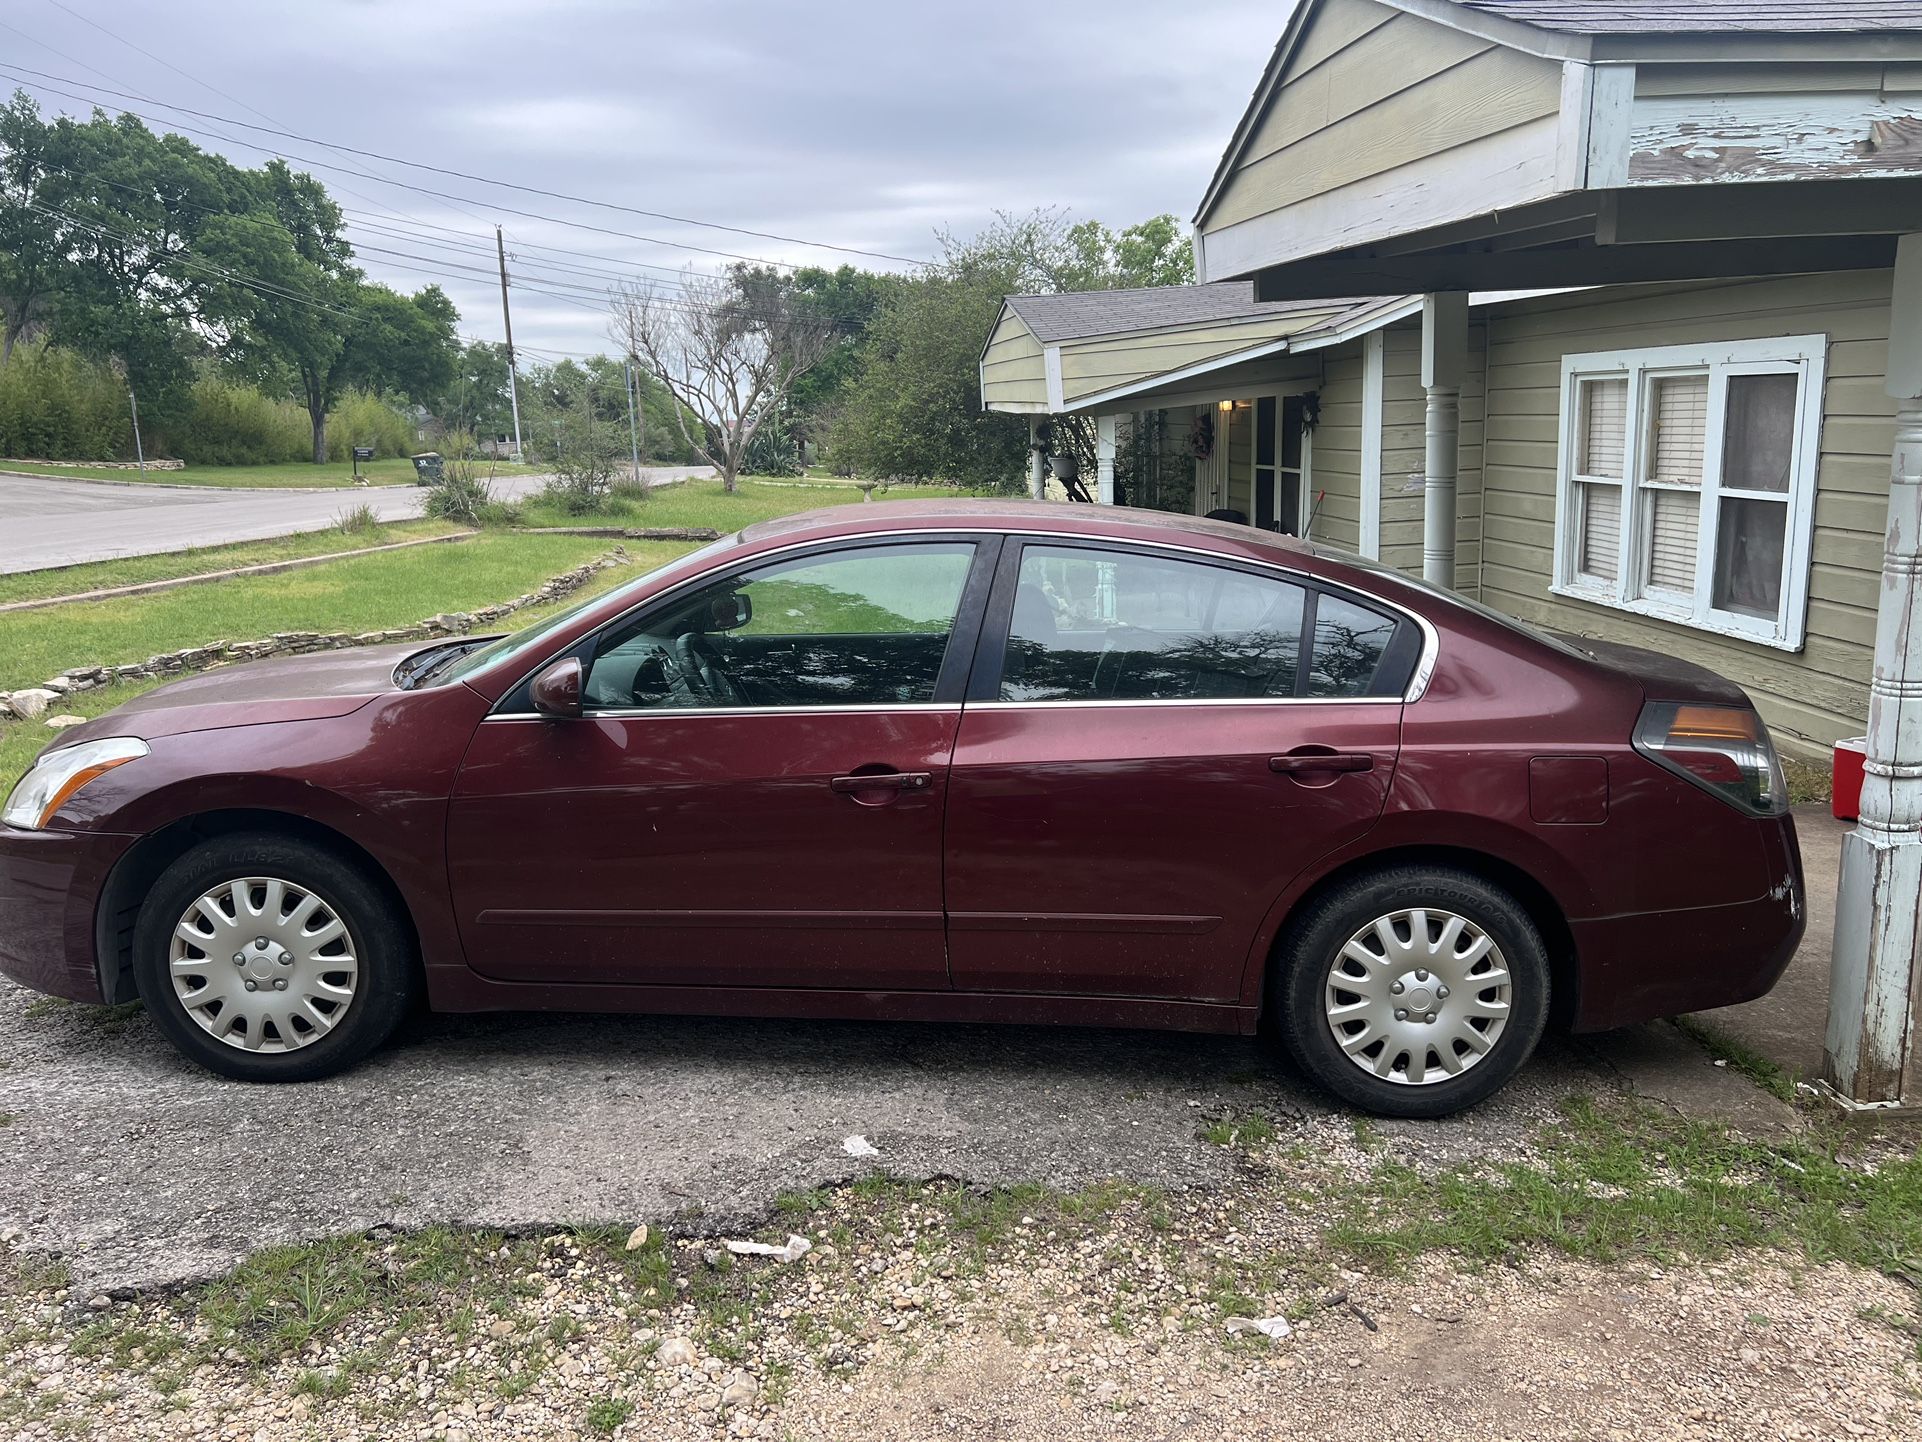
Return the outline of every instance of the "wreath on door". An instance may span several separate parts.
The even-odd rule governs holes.
[[[1190,448],[1195,460],[1206,461],[1212,454],[1217,443],[1212,408],[1197,409],[1191,425]]]

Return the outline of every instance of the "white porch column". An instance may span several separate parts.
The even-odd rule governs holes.
[[[1045,418],[1031,415],[1029,419],[1029,463],[1028,484],[1031,498],[1038,501],[1046,499],[1046,486],[1048,470],[1046,453],[1038,435],[1039,426]]]
[[[1118,444],[1118,415],[1107,414],[1097,417],[1097,485],[1095,499],[1099,504],[1115,505],[1115,479]]]
[[[1423,576],[1428,582],[1452,588],[1455,583],[1457,487],[1460,393],[1466,367],[1468,296],[1463,291],[1426,295],[1423,300],[1422,383],[1426,392]]]
[[[1899,403],[1870,698],[1867,758],[1857,826],[1844,838],[1833,953],[1824,1070],[1826,1082],[1844,1106],[1882,1109],[1922,1108],[1922,1059],[1915,1054],[1918,989],[1922,989],[1922,967],[1918,966],[1918,906],[1922,904],[1922,487],[1922,234],[1910,234],[1899,242],[1892,309],[1888,393]]]

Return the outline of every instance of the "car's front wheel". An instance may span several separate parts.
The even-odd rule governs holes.
[[[367,875],[331,851],[299,839],[270,835],[229,835],[208,840],[174,861],[153,885],[137,920],[133,958],[135,979],[147,1011],[182,1053],[217,1073],[248,1081],[301,1081],[329,1075],[352,1065],[390,1035],[412,1001],[416,973],[410,935],[392,900]]]
[[[1283,1038],[1297,1063],[1335,1096],[1379,1114],[1436,1118],[1479,1103],[1506,1083],[1533,1052],[1549,1012],[1550,969],[1541,935],[1525,909],[1504,891],[1472,873],[1441,867],[1397,867],[1353,878],[1314,900],[1286,931],[1276,958]]]

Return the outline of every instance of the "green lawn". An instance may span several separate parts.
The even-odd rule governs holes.
[[[190,466],[177,470],[150,470],[145,478],[149,483],[224,488],[353,488],[353,468],[350,462],[329,463],[321,465],[299,462],[257,466]],[[142,479],[138,471],[76,466],[51,466],[28,462],[0,461],[0,470],[47,476],[138,482]],[[414,484],[415,476],[412,461],[403,457],[361,463],[361,476],[376,485]],[[535,474],[537,468],[501,463],[494,468],[499,476]],[[0,474],[0,485],[5,485],[6,475]]]
[[[349,533],[330,528],[286,537],[20,573],[0,574],[0,603],[61,596],[389,544],[456,532],[463,528],[448,522],[426,520],[392,523]]]
[[[530,526],[619,525],[634,527],[711,527],[725,534],[767,519],[823,507],[862,503],[862,492],[849,482],[780,481],[743,477],[733,495],[726,494],[719,479],[692,480],[658,488],[641,500],[617,494],[606,512],[573,516],[546,502],[531,499],[522,505],[522,524]],[[965,494],[951,488],[898,486],[885,493],[876,491],[876,506],[890,500],[917,498],[947,498]]]
[[[430,547],[314,568],[306,573],[214,583],[127,602],[64,606],[0,619],[0,666],[12,673],[16,627],[30,618],[68,617],[91,613],[83,629],[98,636],[103,612],[133,613],[142,635],[162,620],[178,622],[178,615],[148,610],[164,600],[220,594],[219,615],[247,615],[250,625],[176,628],[173,640],[97,658],[119,664],[202,640],[251,638],[280,630],[382,629],[416,622],[434,613],[512,599],[544,579],[603,552],[608,543],[594,538],[489,536],[455,546]],[[528,626],[585,598],[633,580],[695,547],[683,543],[624,543],[634,565],[606,569],[584,587],[555,602],[502,619],[502,630]],[[37,721],[0,722],[0,797],[56,734]],[[57,712],[93,718],[164,682],[125,683],[74,695],[57,703]],[[36,672],[30,681],[0,679],[0,690],[35,684],[57,669],[84,659],[63,654],[61,660]],[[299,599],[282,602],[275,584],[326,577],[325,586],[300,588]],[[421,558],[445,562],[470,549],[477,553],[439,576],[419,565]]]
[[[438,612],[465,610],[520,595],[547,578],[604,552],[609,544],[599,538],[496,533],[457,545],[415,548],[274,575],[232,580],[120,600],[70,604],[0,617],[0,689],[32,686],[68,666],[137,662],[157,653],[221,639],[238,641],[282,631],[365,631],[413,623]],[[661,564],[680,548],[628,547],[644,568]]]

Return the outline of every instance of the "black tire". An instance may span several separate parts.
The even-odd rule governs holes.
[[[1356,876],[1314,899],[1285,929],[1274,956],[1270,995],[1276,1007],[1275,1030],[1296,1064],[1326,1090],[1345,1102],[1381,1115],[1412,1118],[1441,1117],[1478,1104],[1503,1086],[1527,1060],[1540,1038],[1549,1012],[1551,973],[1543,940],[1526,910],[1504,891],[1473,873],[1436,866],[1403,866]],[[1374,921],[1411,908],[1453,912],[1481,929],[1500,951],[1510,978],[1507,1017],[1492,1046],[1455,1075],[1418,1085],[1383,1078],[1357,1064],[1338,1043],[1327,1013],[1328,985],[1346,944]],[[1405,1048],[1401,1067],[1395,1067],[1391,1051],[1390,1072],[1408,1076]],[[1450,1003],[1437,1001],[1438,1020],[1450,1020],[1439,1010]],[[1398,1043],[1385,1040],[1373,1056]],[[1453,1046],[1456,1056],[1467,1055],[1464,1046]]]
[[[298,1083],[345,1071],[386,1040],[410,1008],[418,988],[418,967],[411,933],[396,904],[372,877],[334,852],[308,841],[266,833],[217,836],[173,861],[153,885],[139,915],[134,935],[133,973],[146,1010],[179,1051],[207,1069],[237,1080]],[[277,877],[317,896],[345,923],[359,964],[353,998],[329,1030],[304,1044],[282,1051],[247,1051],[215,1037],[192,1018],[175,992],[170,974],[170,949],[175,928],[195,900],[223,882],[251,876]]]

